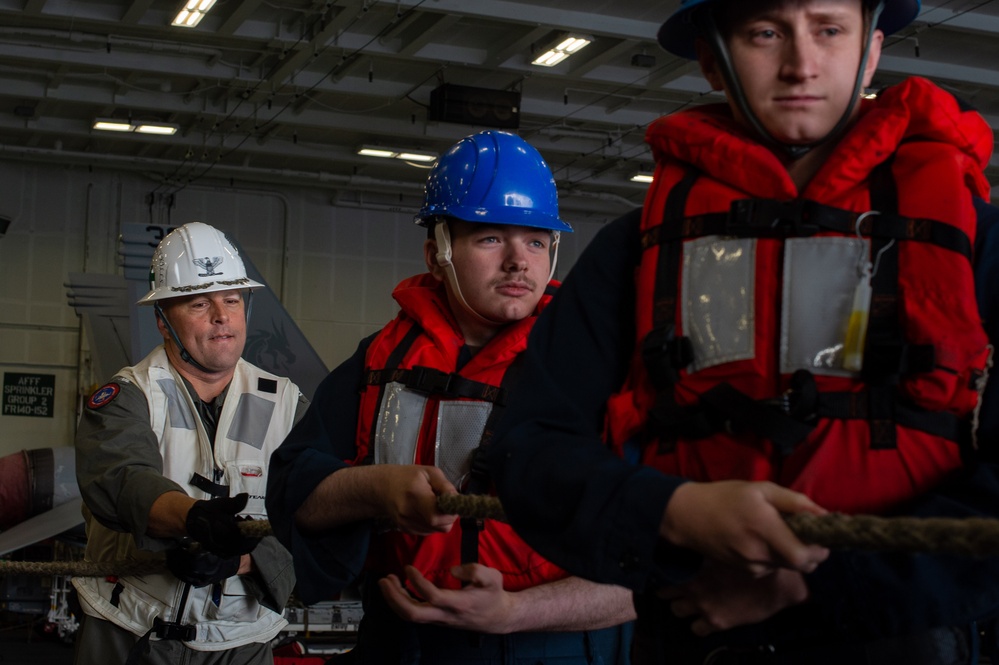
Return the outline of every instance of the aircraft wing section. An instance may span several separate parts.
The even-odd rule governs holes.
[[[84,521],[81,510],[82,506],[82,499],[78,496],[53,508],[28,519],[7,530],[0,533],[0,556],[24,548],[46,539],[54,537],[64,532],[82,525]]]
[[[99,381],[107,380],[122,367],[130,365],[131,349],[131,333],[128,282],[118,275],[87,273],[70,273],[66,284],[68,301],[82,320],[90,347],[95,373]]]

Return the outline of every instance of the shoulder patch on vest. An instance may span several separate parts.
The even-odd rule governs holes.
[[[267,393],[276,394],[277,390],[277,381],[273,379],[258,378],[258,382],[257,391]]]
[[[91,409],[99,409],[113,401],[120,391],[120,386],[116,383],[111,382],[105,385],[94,392],[87,401],[87,407]]]

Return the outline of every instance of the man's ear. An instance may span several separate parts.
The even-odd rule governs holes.
[[[438,280],[443,281],[445,277],[445,273],[444,269],[437,261],[438,246],[436,240],[430,239],[426,239],[424,243],[424,249],[425,261],[428,271]]]
[[[865,67],[863,79],[863,85],[865,88],[870,86],[879,63],[884,38],[884,34],[880,29],[876,29],[873,33],[869,49],[868,58]]]
[[[172,339],[162,317],[166,316],[157,308],[154,312],[156,324],[158,330],[165,341]]]
[[[695,48],[700,69],[703,76],[715,91],[724,91],[724,78],[717,65],[717,60],[714,53],[710,47],[701,37],[695,38]]]

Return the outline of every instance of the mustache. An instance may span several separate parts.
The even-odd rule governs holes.
[[[506,278],[495,280],[492,285],[494,287],[500,287],[509,285],[526,286],[532,291],[537,290],[537,281],[525,276],[512,279]]]

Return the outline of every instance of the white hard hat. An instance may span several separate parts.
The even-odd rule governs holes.
[[[265,285],[248,278],[244,265],[236,249],[223,233],[208,224],[191,222],[176,229],[162,239],[153,255],[150,268],[150,290],[137,304],[144,305],[168,298],[233,289],[259,288]]]

